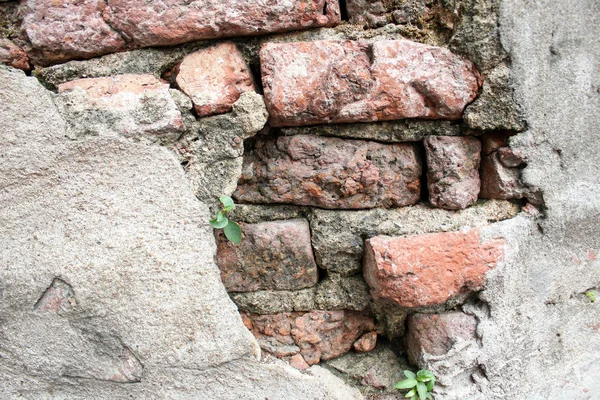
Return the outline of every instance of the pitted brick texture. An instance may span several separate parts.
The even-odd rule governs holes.
[[[244,292],[262,290],[298,290],[316,285],[318,278],[317,268],[312,251],[310,233],[308,222],[302,219],[268,222],[253,224],[242,224],[243,239],[240,245],[235,245],[228,241],[220,231],[217,237],[218,248],[216,260],[221,272],[222,280],[227,290],[233,292]]]
[[[373,331],[375,327],[374,319],[359,312],[344,310],[335,311],[314,311],[303,313],[299,312],[283,313],[268,315],[261,315],[242,313],[243,322],[253,333],[264,350],[278,357],[286,357],[301,354],[307,364],[313,365],[318,363],[322,360],[332,359],[348,352],[352,347],[354,342],[366,332]]]
[[[29,60],[27,55],[24,50],[15,44],[11,40],[5,39],[0,39],[0,62],[11,66],[18,69],[26,70],[30,70]]]
[[[241,202],[260,203],[287,203],[301,205],[310,205],[325,208],[356,209],[378,207],[395,207],[413,204],[419,200],[421,167],[416,146],[412,144],[383,144],[375,142],[322,137],[307,135],[288,136],[258,141],[255,148],[244,157],[244,169],[234,196]]]
[[[520,179],[521,172],[520,168],[525,164],[526,158],[520,153],[515,151],[509,147],[508,140],[508,135],[501,133],[485,134],[482,138],[483,148],[481,166],[481,190],[480,197],[488,199],[518,199],[523,197],[526,193],[526,189]]]
[[[467,137],[429,136],[424,141],[428,169],[427,174],[430,203],[437,207],[454,210],[463,209],[473,204],[477,201],[480,190],[480,179],[479,174],[481,143],[477,138]]]
[[[198,116],[205,116],[229,112],[232,110],[232,106],[239,98],[242,93],[256,90],[250,70],[241,53],[233,43],[223,43],[193,53],[185,57],[176,69],[176,82],[178,87],[191,98]]]
[[[476,97],[481,81],[481,76],[471,62],[458,56],[443,48],[425,45],[405,40],[383,40],[371,44],[359,41],[326,41],[283,43],[268,43],[261,49],[260,56],[265,99],[270,115],[270,123],[274,126],[295,126],[336,122],[362,122],[411,118],[446,119],[454,120],[461,117],[464,107]]]
[[[29,0],[24,25],[27,36],[31,40],[37,62],[45,64],[77,58],[88,58],[130,48],[179,44],[196,40],[224,37],[257,35],[269,33],[336,25],[341,21],[338,0],[271,0],[260,4],[250,1],[226,0],[168,0],[150,3],[144,0],[102,0],[78,1]]]
[[[486,273],[495,267],[503,258],[504,239],[496,239],[481,243],[478,228],[466,231],[437,233],[400,237],[377,236],[366,241],[364,263],[364,277],[371,289],[371,294],[377,298],[388,299],[403,307],[433,306],[443,304],[454,297],[482,289],[485,283]]]

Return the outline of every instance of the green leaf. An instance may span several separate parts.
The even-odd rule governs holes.
[[[224,233],[227,238],[228,239],[235,244],[237,244],[241,243],[242,237],[242,232],[240,227],[237,223],[230,220],[229,220],[227,225],[226,225],[224,229]]]
[[[427,388],[425,384],[420,382],[418,383],[417,384],[417,391],[419,396],[419,400],[426,400]]]
[[[436,381],[434,377],[432,377],[430,381],[426,384],[428,391],[432,391],[434,387]]]
[[[416,374],[411,371],[407,370],[404,370],[404,375],[409,379],[416,379]]]
[[[407,398],[412,397],[416,395],[416,391],[414,388],[410,390],[405,396]]]
[[[591,302],[595,302],[597,300],[597,296],[598,294],[597,290],[589,290],[585,292],[585,295],[589,298]]]
[[[412,396],[411,400],[419,400],[417,395],[415,394],[416,395]]]
[[[395,384],[394,387],[394,388],[399,389],[408,389],[413,387],[417,385],[417,381],[414,379],[406,379]]]
[[[234,202],[232,198],[228,196],[221,196],[219,199],[219,200],[223,205],[223,210],[227,212],[228,211],[232,211],[235,206]]]
[[[432,393],[427,393],[426,396],[427,399],[432,400],[433,400],[433,398],[431,394]]]
[[[228,224],[229,221],[225,215],[222,211],[218,211],[215,215],[215,217],[209,221],[209,223],[212,227],[216,229],[220,229],[225,228]]]

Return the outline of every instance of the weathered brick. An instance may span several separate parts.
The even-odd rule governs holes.
[[[185,57],[175,70],[177,86],[191,98],[197,113],[200,117],[215,114],[230,112],[233,104],[237,101],[242,93],[256,90],[250,70],[238,48],[232,43],[222,43],[193,53]]]
[[[372,318],[359,312],[344,310],[334,311],[314,311],[303,313],[298,312],[263,315],[241,313],[243,321],[257,339],[262,349],[278,357],[294,356],[300,353],[308,365],[318,364],[321,360],[331,359],[346,353],[351,349],[354,342],[364,333],[375,330],[375,324]]]
[[[272,126],[295,126],[336,122],[359,122],[413,118],[444,119],[457,119],[461,117],[464,107],[475,98],[482,78],[471,62],[458,56],[443,48],[430,46],[406,40],[384,40],[373,43],[358,41],[325,41],[282,43],[267,43],[260,51],[262,78],[266,101]]]
[[[523,165],[526,161],[525,157],[521,154],[512,150],[508,145],[508,135],[501,133],[486,134],[482,137],[483,151],[483,157],[481,163],[481,190],[479,197],[489,199],[518,199],[523,197],[527,191],[520,179],[521,172],[519,167]]]
[[[50,0],[28,0],[23,25],[26,34],[32,45],[33,50],[30,54],[34,62],[45,65],[77,58],[91,58],[98,55],[124,50],[126,43],[122,36],[110,26],[104,18],[105,13],[110,14],[110,9],[105,0],[89,0],[85,1],[73,0],[56,1]]]
[[[245,292],[261,290],[295,290],[315,286],[318,280],[318,273],[311,245],[308,221],[301,219],[267,222],[253,224],[240,223],[243,234],[243,239],[240,245],[235,245],[228,241],[220,231],[217,235],[217,255],[216,260],[221,272],[222,280],[227,290],[233,292]]]
[[[429,136],[424,141],[428,169],[427,173],[429,196],[430,203],[437,207],[448,209],[463,209],[473,204],[477,201],[480,188],[480,179],[479,174],[481,143],[477,138],[470,137]]]
[[[347,12],[349,17],[350,23],[373,28],[382,26],[387,23],[386,10],[381,0],[347,0],[346,3]]]
[[[76,58],[88,58],[128,48],[178,44],[196,40],[225,37],[254,35],[335,25],[340,22],[340,8],[337,0],[271,0],[266,4],[234,0],[168,0],[150,3],[144,0],[106,0],[74,1],[30,0],[26,11],[24,28],[34,48],[37,61],[44,64]]]
[[[89,78],[72,81],[61,84],[58,88],[63,104],[63,109],[69,116],[69,123],[72,130],[76,134],[121,134],[125,136],[140,135],[162,135],[166,134],[177,135],[184,131],[184,126],[181,114],[169,92],[169,85],[151,75],[135,75],[131,74],[100,78]]]
[[[377,339],[377,331],[372,331],[367,333],[366,333],[359,338],[355,343],[354,341],[353,347],[356,351],[361,352],[368,352],[372,350],[376,347]]]
[[[71,310],[77,303],[74,292],[71,286],[63,280],[56,278],[35,304],[33,308],[37,311],[46,312],[66,312]]]
[[[316,206],[326,208],[356,209],[378,207],[393,207],[404,206],[416,203],[420,197],[420,184],[421,166],[416,146],[412,144],[383,144],[375,142],[322,137],[307,135],[263,139],[257,142],[255,148],[245,155],[243,172],[234,195],[240,202],[259,203],[285,203]]]
[[[18,69],[26,70],[26,71],[30,69],[29,60],[27,55],[24,50],[15,44],[10,40],[0,38],[0,62],[11,66]]]
[[[423,366],[426,356],[442,356],[449,352],[454,345],[467,341],[475,341],[476,337],[477,320],[474,316],[468,315],[461,312],[449,312],[441,314],[413,314],[408,319],[408,329],[406,339],[406,351],[409,361],[415,365]]]
[[[372,296],[390,300],[403,307],[414,307],[440,305],[453,298],[484,288],[486,273],[496,266],[497,262],[503,259],[505,239],[497,239],[481,242],[478,228],[464,231],[426,234],[400,237],[377,236],[366,241],[363,271],[366,282],[370,286]]]

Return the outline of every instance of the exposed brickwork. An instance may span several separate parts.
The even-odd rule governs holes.
[[[275,0],[263,5],[252,2],[232,0],[198,0],[192,1],[168,0],[149,6],[145,0],[94,0],[82,2],[71,0],[57,2],[50,0],[33,0],[28,2],[24,25],[25,30],[32,43],[36,60],[43,64],[77,58],[89,58],[99,55],[122,50],[128,47],[141,47],[178,44],[196,40],[236,36],[244,36],[335,25],[341,21],[338,0],[299,0],[295,1]]]
[[[294,126],[336,122],[361,122],[410,118],[447,119],[457,119],[461,117],[464,107],[475,98],[482,79],[473,64],[443,48],[424,45],[406,40],[383,40],[371,44],[358,41],[325,41],[266,44],[260,51],[262,77],[267,107],[271,116],[270,123],[275,126]]]
[[[234,245],[225,238],[221,231],[217,234],[217,263],[221,271],[222,280],[227,290],[233,292],[244,292],[262,290],[298,290],[316,285],[318,278],[317,268],[312,251],[309,226],[307,221],[302,219],[295,220],[266,222],[255,224],[241,224],[243,235],[243,239],[240,245]]]
[[[245,324],[253,333],[264,350],[278,357],[285,357],[300,354],[309,365],[317,364],[322,360],[326,360],[337,357],[349,351],[356,340],[365,332],[374,330],[375,326],[373,319],[361,313],[347,310],[338,310],[336,311],[313,311],[305,313],[292,312],[269,315],[261,315],[242,313],[242,318]]]
[[[463,209],[473,204],[477,201],[480,188],[480,181],[479,172],[481,144],[477,138],[467,137],[429,136],[424,141],[428,169],[427,174],[430,203],[437,207],[448,209]]]
[[[504,239],[496,239],[481,243],[479,229],[472,229],[467,231],[427,234],[402,237],[378,236],[365,241],[364,276],[371,289],[371,294],[377,298],[388,299],[403,307],[432,306],[442,304],[456,296],[483,289],[486,273],[496,266],[497,262],[503,259]]]
[[[377,339],[377,331],[373,331],[365,334],[358,339],[353,345],[354,349],[359,352],[368,352],[372,350],[376,347]]]
[[[485,134],[482,138],[483,145],[481,167],[481,190],[480,197],[490,199],[515,199],[522,198],[527,190],[520,180],[521,171],[519,167],[523,167],[527,159],[522,154],[511,149],[508,144],[508,135],[504,133]]]
[[[256,148],[245,155],[243,173],[234,196],[241,202],[262,203],[288,203],[302,205],[309,205],[327,208],[355,209],[377,207],[397,207],[416,203],[420,196],[420,184],[421,166],[416,147],[412,144],[383,144],[375,142],[322,137],[306,135],[299,135],[291,137],[282,137],[257,141]]]
[[[201,116],[230,112],[233,104],[243,92],[256,90],[250,70],[241,53],[233,43],[223,43],[193,53],[185,57],[176,69],[176,82],[179,88],[191,98],[197,114]]]
[[[464,341],[474,341],[476,333],[477,321],[474,316],[465,314],[460,312],[450,312],[442,314],[413,314],[408,319],[408,330],[406,338],[406,351],[409,361],[416,365],[422,365],[426,355],[433,356],[441,356],[447,353],[457,342]]]
[[[24,50],[15,44],[10,40],[0,38],[0,62],[11,66],[18,69],[26,70],[30,70],[29,60],[27,55]]]

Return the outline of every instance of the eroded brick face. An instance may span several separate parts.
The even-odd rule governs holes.
[[[252,332],[257,339],[262,349],[278,357],[294,356],[300,353],[307,364],[314,365],[323,360],[335,358],[349,351],[356,340],[364,333],[375,329],[374,319],[359,312],[344,310],[335,311],[320,311],[283,313],[268,315],[261,315],[246,313],[242,313],[243,322]]]
[[[371,289],[372,296],[390,300],[403,307],[414,307],[440,305],[457,296],[482,289],[485,283],[486,273],[495,267],[503,258],[504,239],[495,239],[481,243],[479,229],[472,229],[467,231],[436,233],[399,237],[377,236],[366,241],[363,271],[365,279]]]
[[[240,202],[259,203],[287,203],[301,205],[309,205],[326,208],[353,209],[380,207],[395,207],[413,204],[419,201],[421,166],[416,146],[412,144],[382,144],[377,142],[321,137],[309,135],[298,135],[291,137],[282,137],[259,140],[254,149],[245,155],[243,172],[234,195]]]
[[[476,97],[481,81],[481,77],[471,62],[458,56],[443,48],[425,45],[405,40],[384,40],[370,44],[360,41],[324,41],[266,44],[260,51],[262,78],[266,102],[270,115],[270,123],[274,126],[293,126],[337,122],[362,122],[411,118],[446,119],[454,120],[461,117],[464,107]]]
[[[202,117],[214,114],[231,112],[233,103],[238,100],[241,94],[248,91],[255,91],[255,87],[250,70],[241,53],[233,43],[223,43],[193,53],[185,57],[176,69],[176,82],[178,87],[191,98],[197,114]]]
[[[15,44],[11,40],[5,39],[0,39],[0,62],[11,66],[18,69],[26,70],[30,70],[29,60],[27,55],[24,50]]]
[[[252,224],[240,223],[243,234],[243,239],[240,245],[235,245],[228,241],[220,231],[217,235],[217,263],[221,271],[222,280],[227,290],[233,292],[244,292],[260,290],[296,290],[314,286],[318,280],[318,273],[312,250],[309,226],[307,221],[303,219],[267,222]]]
[[[463,209],[473,204],[477,201],[480,190],[480,179],[479,174],[481,143],[477,138],[469,137],[429,136],[424,141],[428,169],[427,174],[430,203],[437,207],[454,210]]]
[[[43,64],[77,58],[88,58],[129,48],[178,44],[196,40],[236,36],[244,36],[335,25],[341,21],[338,0],[271,0],[262,4],[252,1],[224,0],[169,0],[149,3],[143,0],[74,1],[33,0],[28,2],[24,26],[26,32],[33,45],[36,60]]]
[[[525,164],[526,158],[520,153],[515,151],[509,147],[508,139],[508,135],[504,133],[491,133],[483,136],[482,141],[483,145],[481,167],[481,190],[480,197],[488,199],[518,199],[523,197],[526,192],[526,188],[520,180],[521,172],[520,168]]]
[[[416,365],[422,365],[425,356],[443,356],[456,345],[461,345],[461,341],[474,342],[476,337],[477,320],[474,316],[465,314],[461,312],[450,312],[442,314],[413,314],[408,319],[408,330],[406,338],[406,351],[410,362]]]

